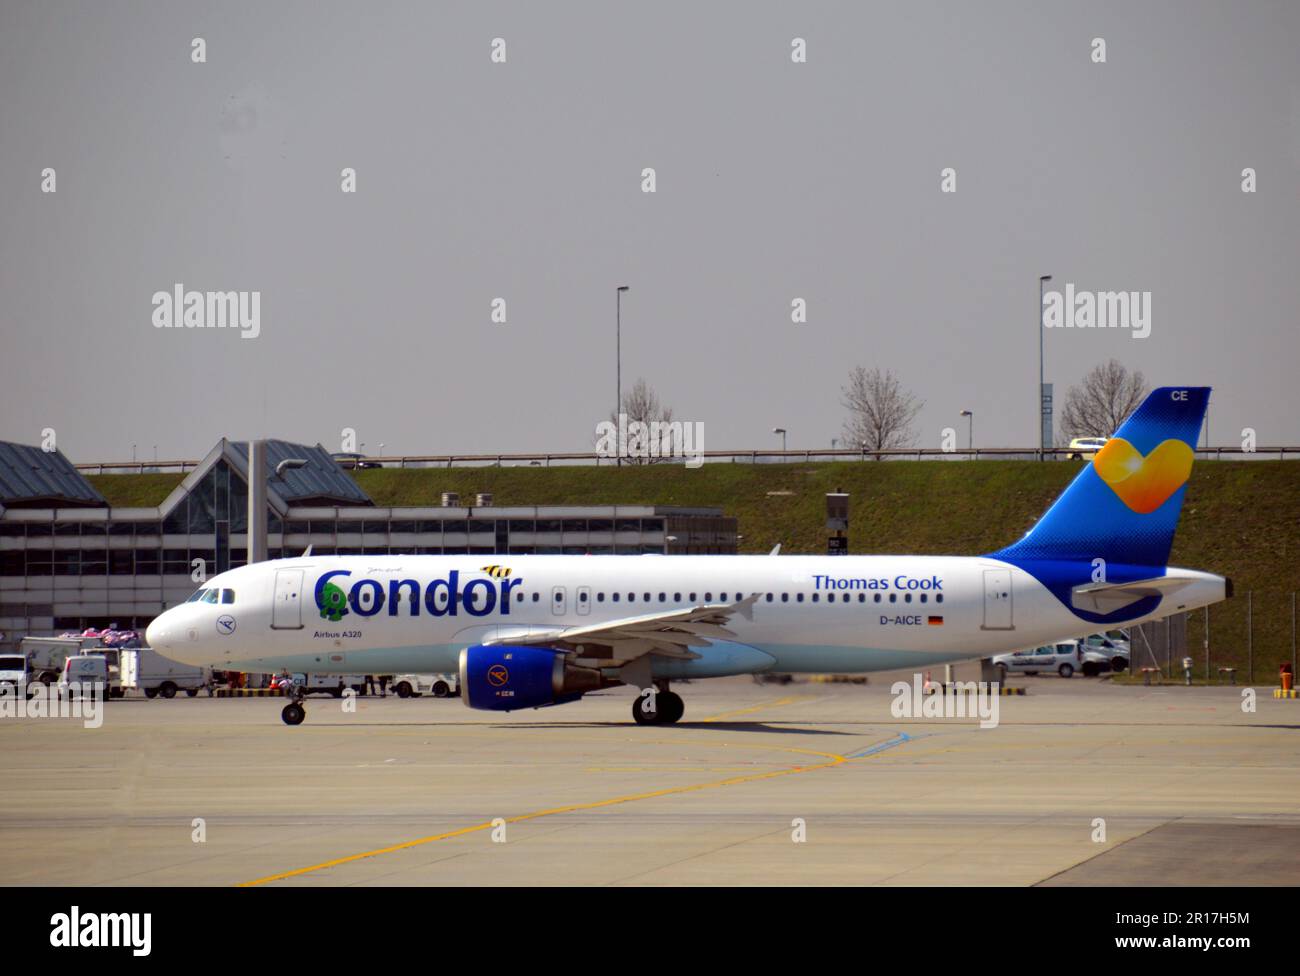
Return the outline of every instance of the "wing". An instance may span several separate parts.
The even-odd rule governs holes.
[[[752,608],[760,594],[755,593],[735,603],[705,605],[564,628],[518,636],[507,635],[486,640],[484,644],[501,644],[543,646],[588,659],[596,659],[601,666],[619,666],[648,654],[686,660],[700,657],[689,648],[707,645],[713,639],[730,640],[737,636],[725,626],[737,614],[752,620]]]

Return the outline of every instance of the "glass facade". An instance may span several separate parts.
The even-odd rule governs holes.
[[[34,519],[31,509],[0,516],[0,645],[16,646],[22,636],[109,625],[143,627],[162,610],[187,598],[204,578],[247,563],[247,484],[223,457],[214,463],[165,517],[141,518],[140,508],[120,518],[96,509],[91,517],[71,517],[67,510],[47,510],[48,518]],[[569,510],[549,516],[539,509],[495,518],[479,508],[472,518],[459,509],[433,515],[426,511],[345,506],[291,509],[285,517],[268,514],[268,547],[270,559],[301,553],[309,544],[318,555],[431,555],[735,553],[737,521],[712,510],[648,514],[616,516],[612,506]]]

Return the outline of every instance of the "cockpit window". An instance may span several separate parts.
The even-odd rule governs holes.
[[[187,603],[201,600],[205,594],[209,592],[207,588],[200,588],[186,600]]]
[[[235,590],[228,588],[226,588],[221,590],[221,604],[233,604],[235,601]]]
[[[201,602],[212,604],[218,603],[218,600],[220,591],[216,588],[205,590]]]

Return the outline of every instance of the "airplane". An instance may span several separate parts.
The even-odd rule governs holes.
[[[239,567],[210,578],[188,601],[165,611],[146,628],[148,646],[180,662],[248,672],[319,673],[459,673],[462,701],[471,708],[506,711],[573,703],[588,693],[625,684],[641,689],[631,707],[637,724],[673,724],[686,712],[673,680],[772,673],[852,673],[930,667],[1133,625],[1206,606],[1231,596],[1231,581],[1206,572],[1166,566],[1210,392],[1207,387],[1164,387],[1152,391],[1022,538],[995,552],[974,557],[938,556],[651,555],[333,556],[307,554]],[[303,722],[302,690],[293,686],[281,719],[290,726]]]

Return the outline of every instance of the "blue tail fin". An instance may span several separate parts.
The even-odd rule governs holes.
[[[1111,567],[1132,567],[1121,574],[1140,578],[1141,567],[1156,571],[1147,575],[1164,575],[1210,391],[1209,387],[1161,387],[1151,393],[1023,538],[990,556],[1020,565],[1030,561],[1088,564],[1099,558]]]

